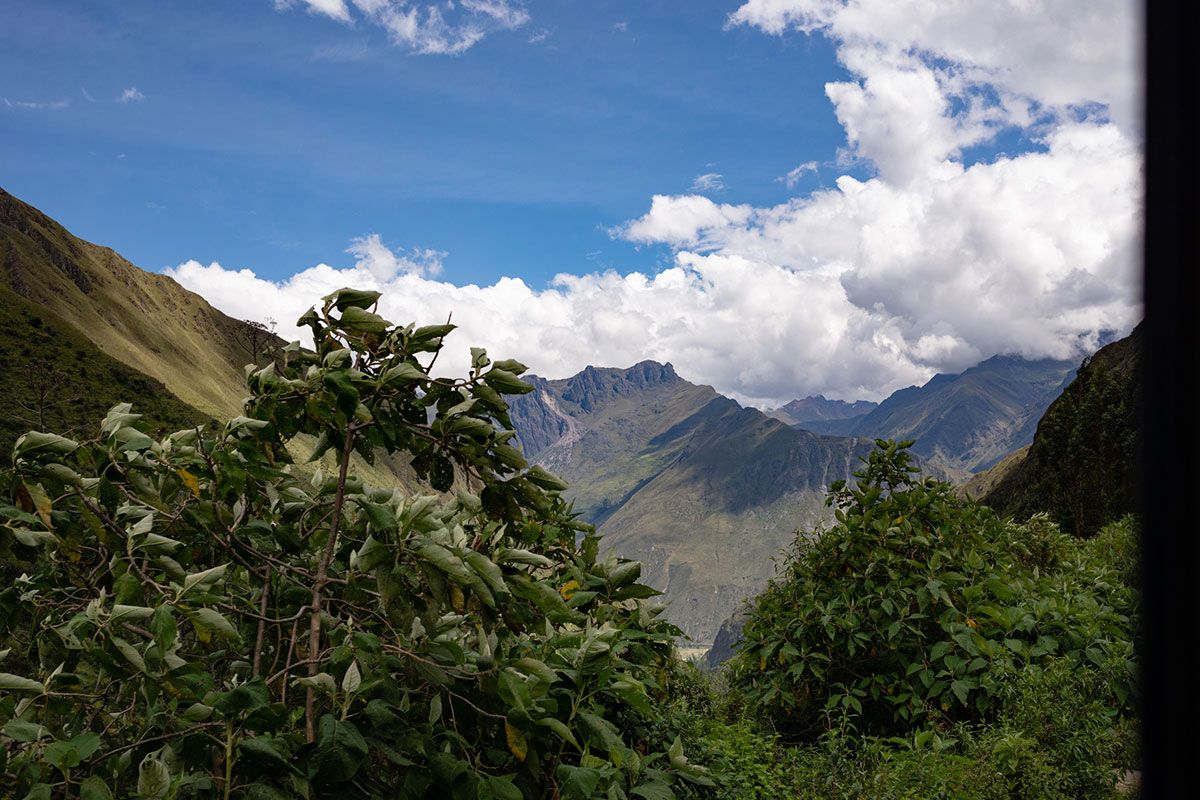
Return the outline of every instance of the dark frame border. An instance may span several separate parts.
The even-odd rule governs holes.
[[[1197,377],[1200,366],[1197,302],[1200,297],[1200,208],[1197,204],[1199,130],[1197,124],[1200,34],[1194,0],[1147,0],[1145,21],[1146,113],[1144,296],[1147,337],[1140,407],[1143,436],[1141,454],[1143,521],[1144,639],[1142,647],[1143,727],[1143,798],[1189,797],[1188,788],[1200,784],[1200,617],[1200,487]]]

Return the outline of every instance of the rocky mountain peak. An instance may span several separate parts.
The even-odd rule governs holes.
[[[576,375],[567,379],[561,395],[564,400],[577,406],[585,412],[590,412],[618,397],[628,397],[652,387],[681,381],[671,364],[663,364],[647,359],[628,368],[598,368],[590,365]]]

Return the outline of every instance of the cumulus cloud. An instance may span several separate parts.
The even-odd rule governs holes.
[[[730,25],[752,25],[771,35],[819,35],[831,38],[851,78],[825,87],[847,137],[836,163],[873,166],[864,179],[843,175],[826,187],[769,207],[717,202],[698,194],[652,196],[646,213],[609,231],[614,237],[673,250],[673,264],[658,272],[560,274],[543,290],[511,277],[480,287],[437,278],[445,253],[390,251],[376,234],[351,243],[352,266],[318,264],[277,283],[244,271],[186,261],[168,272],[233,316],[293,320],[317,298],[346,284],[384,291],[382,311],[395,322],[453,320],[461,326],[439,366],[461,370],[471,344],[523,361],[548,378],[572,374],[587,364],[625,366],[645,358],[673,362],[681,374],[750,403],[772,405],[814,393],[842,399],[876,398],[939,372],[958,371],[996,353],[1078,359],[1107,333],[1127,331],[1140,317],[1138,253],[1141,218],[1141,136],[1130,120],[1138,78],[1123,22],[1134,19],[1130,0],[942,3],[926,0],[749,0],[730,16]],[[1035,143],[1027,152],[966,161],[963,152],[1013,126]],[[791,188],[818,163],[803,163],[780,179]]]
[[[145,94],[135,87],[128,87],[116,98],[116,102],[120,103],[143,102],[146,98]]]
[[[735,227],[745,225],[755,213],[750,205],[717,204],[705,197],[696,195],[673,196],[654,195],[649,212],[642,217],[610,231],[614,236],[620,236],[631,241],[649,244],[663,242],[679,247],[692,246],[707,250],[712,244],[711,235],[718,232],[724,234]]]
[[[355,269],[365,270],[381,281],[386,281],[398,274],[408,274],[422,276],[434,276],[442,271],[442,259],[448,254],[444,251],[415,248],[408,254],[394,252],[383,244],[379,234],[373,233],[366,236],[354,239],[346,252],[358,257]]]
[[[457,55],[468,50],[492,32],[520,28],[531,19],[521,3],[516,0],[460,0],[456,2],[434,3],[409,0],[275,0],[276,9],[283,10],[302,5],[311,13],[321,15],[351,26],[361,19],[386,31],[393,42],[419,54]]]
[[[673,362],[685,377],[713,384],[747,402],[769,403],[790,395],[799,386],[841,387],[848,396],[875,395],[881,373],[900,385],[924,374],[916,365],[898,372],[889,353],[860,342],[870,323],[865,313],[851,306],[838,284],[814,273],[803,273],[737,256],[682,254],[677,264],[654,275],[607,272],[584,275],[561,274],[544,290],[535,290],[518,278],[502,278],[490,286],[460,286],[401,269],[389,275],[364,257],[351,267],[314,266],[278,283],[262,279],[250,271],[188,261],[165,272],[234,317],[281,320],[280,334],[304,339],[306,332],[289,324],[320,297],[346,285],[382,291],[381,312],[395,322],[441,323],[450,313],[461,329],[447,339],[447,351],[437,364],[446,371],[461,371],[469,361],[469,346],[484,345],[494,356],[520,358],[539,374],[552,377],[569,375],[589,364],[626,366],[646,358]],[[804,313],[775,314],[780,297],[806,298]]]
[[[1011,121],[1021,124],[1029,110],[1021,100],[1034,102],[1038,109],[1056,113],[1078,106],[1102,104],[1124,132],[1136,131],[1140,124],[1140,4],[1127,0],[1046,0],[1034,3],[1011,0],[961,0],[952,3],[935,0],[747,0],[729,16],[729,25],[751,25],[776,36],[795,31],[824,34],[839,43],[839,56],[852,71],[868,80],[875,74],[883,76],[901,66],[926,67],[949,94],[961,97],[971,87],[989,87],[1001,96],[991,100]]]

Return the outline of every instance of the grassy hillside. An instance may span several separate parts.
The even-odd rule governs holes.
[[[152,428],[174,430],[208,422],[208,417],[179,399],[161,383],[106,355],[59,317],[0,286],[0,361],[4,366],[0,387],[0,465],[9,465],[12,445],[18,436],[31,429],[60,432],[77,438],[94,433],[108,408],[120,402],[133,402]]]
[[[6,317],[15,328],[5,337],[16,354],[0,377],[1,407],[4,411],[0,434],[8,438],[30,427],[24,363],[40,358],[58,364],[74,360],[96,364],[50,399],[61,401],[80,395],[78,404],[61,403],[54,430],[96,424],[110,405],[122,401],[133,402],[136,411],[165,426],[213,417],[222,418],[240,415],[245,394],[244,365],[256,360],[261,363],[267,346],[282,344],[282,340],[224,314],[168,277],[139,269],[111,249],[81,240],[47,215],[0,189],[0,282]],[[376,486],[415,487],[415,476],[408,464],[396,457],[382,456],[375,466],[356,461],[357,472]],[[27,342],[16,330],[28,331],[34,317],[42,320],[43,330]],[[304,462],[311,448],[302,436],[292,449],[293,456]]]
[[[197,295],[186,290],[169,277],[140,270],[112,250],[80,240],[48,216],[0,189],[0,285],[35,305],[47,310],[85,337],[108,356],[164,384],[177,397],[205,414],[225,416],[238,413],[245,394],[242,366],[253,359],[248,345],[249,325],[222,314]]]
[[[1039,421],[1027,455],[1004,470],[980,500],[1003,513],[1022,519],[1040,511],[1050,513],[1065,530],[1081,535],[1091,535],[1107,523],[1136,510],[1136,445],[1138,372],[1141,332],[1140,325],[1128,337],[1110,344],[1085,361],[1072,382]]]

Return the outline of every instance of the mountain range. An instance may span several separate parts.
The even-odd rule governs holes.
[[[670,618],[698,643],[707,646],[730,613],[774,575],[775,561],[798,529],[809,529],[829,518],[823,495],[831,481],[850,478],[877,438],[914,438],[925,471],[940,477],[965,477],[1031,440],[1038,418],[1072,375],[1074,364],[998,356],[958,375],[937,375],[923,386],[901,390],[879,404],[808,397],[764,413],[681,377],[671,365],[645,361],[626,369],[589,367],[564,380],[529,379],[536,391],[512,399],[512,418],[526,456],[568,479],[576,509],[604,535],[604,547],[644,562],[644,578],[667,594]],[[141,270],[110,249],[81,240],[46,215],[0,189],[0,451],[6,459],[14,437],[34,426],[72,432],[96,425],[108,406],[128,400],[157,428],[175,429],[241,413],[245,363],[258,360],[267,345],[281,342],[250,323],[230,318],[168,277]],[[410,466],[399,458],[381,458],[373,467],[357,461],[354,469],[373,485],[414,487]]]
[[[745,408],[707,386],[694,384],[680,377],[671,365],[645,361],[626,369],[589,367],[567,379],[527,378],[536,387],[534,393],[510,398],[511,414],[526,456],[568,480],[577,511],[598,527],[606,547],[643,562],[643,578],[667,594],[670,618],[697,642],[708,644],[731,609],[762,587],[774,572],[774,560],[799,528],[807,528],[826,518],[823,493],[833,480],[848,479],[874,444],[866,438],[826,436],[788,426],[754,408]]]
[[[791,401],[780,407],[766,411],[768,415],[799,428],[818,431],[828,422],[856,419],[865,415],[877,407],[877,403],[871,401],[859,400],[852,403],[840,400],[829,400],[821,394]]]
[[[1054,399],[1059,396],[1075,374],[1076,362],[1063,360],[1031,360],[1013,355],[996,355],[959,374],[937,374],[922,386],[912,386],[898,391],[864,413],[851,415],[851,409],[865,408],[865,401],[837,406],[821,397],[792,402],[773,412],[777,416],[799,404],[803,414],[810,408],[828,407],[834,412],[788,423],[824,434],[893,439],[914,439],[913,453],[960,481],[973,474],[987,469],[1013,451],[1031,442],[1039,419]],[[787,416],[799,416],[793,410]]]
[[[1065,388],[1037,419],[1030,442],[1003,457],[1000,461],[956,488],[959,497],[972,497],[1002,515],[1022,521],[1037,513],[1048,514],[1063,530],[1081,536],[1092,536],[1103,526],[1137,510],[1136,475],[1140,352],[1143,346],[1140,324],[1125,338],[1112,342],[1084,360]],[[722,622],[704,661],[712,669],[732,656],[741,637],[747,606],[740,606]]]

